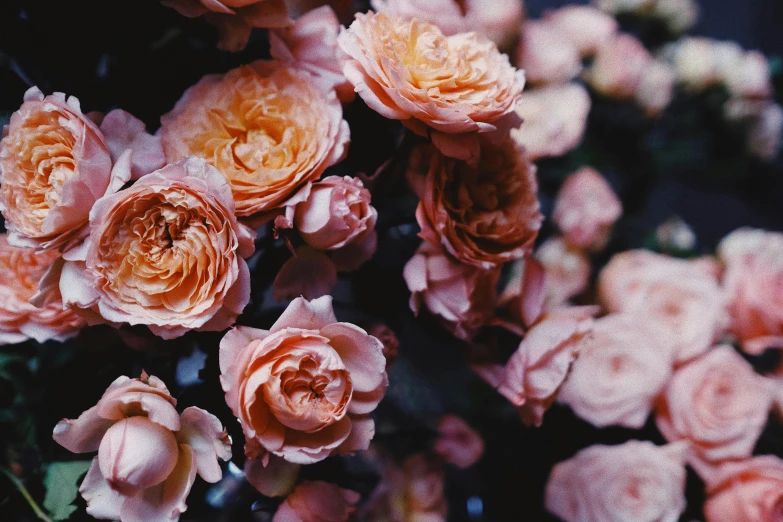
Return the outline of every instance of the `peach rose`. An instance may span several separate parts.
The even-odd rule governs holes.
[[[381,342],[353,324],[337,322],[332,309],[331,297],[327,296],[309,302],[302,298],[295,299],[269,331],[245,327],[237,327],[229,331],[220,343],[221,383],[226,394],[226,402],[238,418],[246,437],[246,452],[249,458],[263,458],[263,453],[268,452],[297,464],[312,464],[336,453],[341,455],[367,449],[375,429],[370,415],[384,395],[388,383]]]
[[[171,112],[161,117],[162,142],[167,159],[172,162],[189,155],[202,157],[220,171],[230,184],[236,203],[237,216],[248,216],[275,209],[308,182],[317,180],[326,168],[343,159],[349,139],[348,125],[342,118],[342,108],[333,91],[323,92],[310,74],[273,62],[256,61],[249,65],[234,69],[223,75],[208,75],[184,93]]]
[[[481,436],[461,418],[455,415],[444,415],[438,422],[438,435],[433,450],[447,462],[463,469],[472,466],[484,455],[484,442]]]
[[[579,417],[598,427],[617,425],[636,429],[643,427],[653,407],[655,399],[663,389],[672,373],[673,354],[671,345],[661,340],[656,330],[637,317],[623,314],[612,314],[596,320],[592,335],[584,344],[558,397],[558,401],[571,407]]]
[[[653,117],[657,116],[668,107],[673,98],[676,79],[676,72],[667,64],[658,60],[650,60],[642,75],[634,96],[635,100],[644,110],[649,117]]]
[[[565,522],[594,522],[617,521],[650,522],[677,522],[686,507],[685,489],[686,477],[685,463],[687,444],[671,444],[656,447],[652,442],[632,440],[618,446],[594,445],[580,451],[572,459],[556,464],[550,475],[546,488],[546,508]]]
[[[96,518],[134,522],[148,522],[154,520],[177,521],[187,507],[185,503],[197,473],[206,481],[214,483],[221,479],[222,473],[218,459],[227,460],[231,459],[231,441],[217,417],[197,407],[186,408],[180,415],[175,408],[176,401],[161,380],[143,373],[140,379],[118,378],[111,384],[97,404],[73,420],[64,419],[55,426],[52,436],[56,442],[74,453],[98,452],[81,484],[80,492],[87,503],[87,513]]]
[[[338,42],[349,58],[344,67],[345,75],[370,108],[387,118],[401,120],[403,124],[417,134],[431,137],[439,148],[450,155],[467,159],[478,155],[474,134],[506,130],[520,123],[514,111],[524,84],[524,74],[511,66],[506,55],[499,53],[494,43],[476,33],[462,33],[446,37],[438,27],[415,18],[410,21],[380,13],[365,14],[358,13],[350,27],[339,36]]]
[[[592,65],[586,74],[586,78],[591,87],[604,96],[621,99],[631,99],[637,91],[641,80],[651,58],[649,53],[638,39],[629,34],[621,33],[609,42],[604,44],[599,47]]]
[[[347,522],[356,511],[355,505],[360,500],[360,495],[354,491],[341,488],[336,485],[320,481],[302,483],[290,494],[280,506],[272,519],[272,522]]]
[[[517,51],[517,65],[524,70],[526,79],[534,85],[559,84],[567,83],[579,75],[582,70],[582,64],[579,49],[575,43],[559,25],[545,21],[525,21],[522,28],[522,34]]]
[[[0,204],[10,243],[15,246],[42,249],[63,248],[79,241],[87,224],[90,210],[95,202],[104,195],[118,189],[128,179],[118,179],[112,176],[112,159],[104,137],[98,127],[82,113],[78,99],[58,93],[45,97],[37,87],[32,87],[24,94],[24,102],[18,111],[13,113],[0,145]]]
[[[591,105],[591,99],[586,89],[579,83],[569,83],[564,85],[552,85],[524,92],[515,111],[525,121],[519,128],[511,130],[511,136],[525,148],[532,162],[545,157],[561,157],[578,146],[582,142]]]
[[[244,49],[248,42],[253,28],[273,28],[284,27],[290,24],[285,0],[161,0],[163,5],[176,9],[181,15],[191,18],[202,16],[210,23],[217,27],[219,34],[218,49],[234,52],[238,52]]]
[[[531,250],[543,220],[537,196],[536,168],[528,159],[522,146],[509,138],[498,144],[483,141],[481,158],[476,165],[449,158],[437,152],[433,147],[423,146],[414,150],[409,162],[408,175],[412,185],[420,200],[415,216],[422,230],[420,236],[427,241],[440,244],[460,262],[485,269],[496,267],[509,260],[521,258]]]
[[[529,425],[540,426],[545,412],[554,401],[570,370],[573,361],[577,357],[592,329],[592,319],[578,315],[553,313],[545,316],[528,330],[518,348],[506,364],[497,387],[499,392],[518,408],[524,422]]]
[[[245,259],[253,253],[254,232],[236,221],[230,187],[218,171],[199,158],[191,157],[144,176],[129,188],[98,200],[91,213],[89,236],[83,245],[66,253],[59,284],[64,303],[94,322],[145,324],[155,334],[167,339],[182,335],[190,330],[220,331],[230,326],[250,299],[250,277]]]
[[[489,323],[492,318],[496,292],[495,288],[500,276],[499,269],[485,270],[460,263],[444,252],[440,246],[424,241],[414,255],[406,264],[403,271],[403,276],[411,293],[409,304],[412,311],[418,315],[423,304],[431,314],[437,316],[454,335],[463,340],[470,340],[481,327]]]
[[[763,455],[736,463],[728,463],[720,467],[716,473],[707,480],[707,492],[708,498],[704,506],[704,510],[707,522],[780,522],[783,518],[783,460],[773,455]]]
[[[339,100],[343,102],[351,102],[355,96],[352,85],[345,77],[342,70],[345,57],[337,43],[340,25],[332,6],[325,5],[306,13],[289,27],[269,30],[270,51],[273,58],[289,66],[302,69],[313,75],[325,91],[334,89]]]
[[[783,348],[783,233],[768,231],[741,227],[725,237],[718,246],[718,253],[725,267],[723,285],[728,295],[731,320],[731,330],[740,340],[744,349],[750,353],[759,354],[769,347]]]
[[[100,129],[104,136],[113,161],[117,162],[122,154],[127,150],[132,150],[131,163],[131,179],[137,179],[166,165],[166,160],[159,135],[152,135],[146,132],[146,128],[143,122],[124,110],[115,109],[105,115],[100,124]]]
[[[659,330],[659,334],[669,337],[674,346],[676,363],[682,363],[705,352],[727,327],[727,317],[724,293],[718,283],[716,266],[712,259],[683,260],[643,250],[632,250],[615,255],[600,273],[598,281],[599,298],[607,311],[637,314],[649,321]]]
[[[601,250],[608,242],[612,227],[622,214],[622,205],[609,184],[597,171],[589,167],[583,167],[568,177],[558,192],[554,208],[553,221],[564,234],[564,239],[574,247],[591,250]]]
[[[726,461],[749,457],[766,423],[773,399],[771,388],[763,377],[755,373],[751,365],[739,356],[730,345],[720,345],[676,371],[656,408],[656,425],[668,441],[685,440],[691,444],[692,452],[690,462],[701,475],[711,467]]]
[[[0,234],[0,298],[0,345],[20,343],[32,338],[40,343],[50,340],[62,341],[75,335],[84,324],[83,320],[73,312],[64,308],[58,286],[48,289],[40,296],[39,282],[47,270],[60,256],[54,251],[36,252],[31,249],[14,247],[9,245],[5,234]],[[34,296],[41,297],[40,307],[29,302]]]
[[[612,40],[618,30],[618,24],[614,17],[610,16],[591,6],[568,5],[558,9],[545,12],[544,17],[547,23],[552,24],[568,37],[582,57],[594,56],[600,46]]]

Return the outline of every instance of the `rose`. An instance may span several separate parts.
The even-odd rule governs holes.
[[[464,340],[470,340],[481,327],[489,323],[492,317],[496,294],[495,287],[500,276],[499,269],[484,270],[460,263],[451,257],[437,245],[424,241],[414,255],[406,264],[403,270],[403,276],[411,294],[409,305],[414,314],[418,314],[423,304],[431,314],[438,316],[448,329],[457,337]]]
[[[621,33],[612,40],[599,47],[592,65],[587,72],[586,78],[588,82],[597,92],[606,96],[621,99],[628,99],[634,96],[648,64],[652,58],[641,42],[632,35]]]
[[[723,285],[728,295],[731,320],[731,330],[740,340],[744,349],[751,353],[759,354],[769,347],[783,348],[783,234],[755,229],[741,228],[727,235],[718,246],[718,253],[725,267],[723,278]]]
[[[422,230],[420,234],[427,241],[440,244],[460,262],[485,269],[491,269],[507,261],[520,258],[530,251],[543,221],[537,196],[537,184],[534,165],[528,160],[522,147],[509,137],[497,144],[482,140],[482,152],[480,160],[474,165],[446,157],[427,145],[415,149],[409,161],[408,177],[420,200],[416,213],[417,220]]]
[[[546,488],[546,506],[548,510],[566,522],[619,522],[623,521],[646,522],[676,522],[686,507],[685,490],[686,473],[685,464],[687,444],[670,444],[659,447],[650,442],[633,440],[617,446],[594,445],[582,450],[569,460],[556,464],[551,473]]]
[[[579,50],[567,33],[562,30],[558,25],[544,21],[527,21],[523,23],[522,34],[517,51],[517,65],[524,70],[526,79],[535,85],[558,84],[567,83],[579,75],[582,70],[582,65]]]
[[[98,451],[79,489],[87,504],[87,513],[97,518],[117,520],[124,522],[144,522],[152,520],[178,520],[180,514],[186,510],[185,502],[197,473],[208,482],[217,482],[223,476],[217,459],[227,460],[231,458],[230,440],[217,417],[197,407],[188,407],[180,414],[175,410],[176,401],[161,380],[143,373],[140,379],[118,378],[110,385],[97,404],[73,420],[63,419],[53,429],[53,439],[74,454]]]
[[[768,62],[764,54],[759,51],[752,50],[740,54],[732,55],[735,59],[725,64],[721,69],[721,76],[731,95],[737,97],[766,98],[772,93],[771,77]]]
[[[64,303],[94,322],[145,324],[156,334],[164,338],[177,337],[192,329],[218,331],[230,326],[249,300],[250,286],[249,271],[243,258],[249,257],[254,250],[252,230],[236,222],[230,188],[219,172],[200,159],[191,157],[144,176],[129,188],[99,200],[91,212],[89,236],[81,247],[67,252],[59,283]]]
[[[202,157],[220,171],[230,183],[235,200],[237,216],[247,216],[270,211],[280,206],[293,194],[308,182],[317,180],[326,168],[340,161],[345,153],[349,138],[348,124],[342,118],[342,108],[333,91],[323,92],[310,74],[273,62],[256,61],[249,65],[234,69],[223,75],[208,75],[184,93],[171,112],[161,117],[161,136],[166,157],[171,163],[189,155]]]
[[[285,0],[162,0],[163,5],[176,9],[181,15],[191,18],[202,16],[209,22],[217,27],[220,35],[218,47],[223,50],[234,52],[242,51],[247,44],[253,28],[272,28],[285,27],[290,23]]]
[[[526,424],[539,426],[542,422],[544,413],[555,400],[559,390],[566,378],[573,362],[582,348],[592,329],[592,318],[578,314],[562,313],[552,313],[543,317],[527,331],[519,346],[506,364],[496,386],[499,392],[518,408],[523,420]]]
[[[107,146],[111,154],[112,160],[116,162],[125,151],[129,149],[133,152],[131,158],[132,163],[131,172],[133,180],[165,166],[166,160],[162,147],[160,136],[147,133],[144,123],[126,111],[116,108],[105,115],[100,124],[100,129],[104,135]]]
[[[612,314],[596,320],[591,337],[586,340],[558,396],[558,401],[570,406],[579,417],[598,427],[616,425],[640,429],[645,423],[653,407],[654,400],[663,389],[671,375],[673,354],[671,345],[661,341],[657,331],[638,317],[622,314]]]
[[[351,102],[355,95],[352,85],[347,80],[342,71],[343,62],[345,58],[337,43],[340,25],[333,8],[326,4],[303,15],[289,27],[269,30],[270,52],[272,57],[290,66],[310,72],[321,83],[324,90],[334,89],[339,100],[343,102]]]
[[[766,160],[771,160],[776,157],[780,148],[783,125],[783,107],[767,99],[755,99],[740,97],[736,97],[728,100],[723,107],[724,118],[729,122],[738,123],[746,135],[746,146],[749,153],[754,156]]]
[[[227,333],[220,344],[221,383],[226,394],[226,402],[239,420],[247,440],[246,452],[250,458],[261,457],[263,452],[269,452],[293,463],[306,464],[317,462],[334,453],[344,454],[366,449],[374,434],[374,424],[370,414],[384,395],[388,383],[381,342],[353,324],[336,322],[329,295],[309,302],[300,297],[294,300],[269,331],[238,326]]]
[[[61,341],[75,335],[84,324],[83,320],[72,311],[64,309],[59,289],[56,285],[50,288],[39,288],[39,283],[50,265],[56,262],[60,255],[53,251],[37,252],[31,249],[14,247],[9,245],[5,234],[0,234],[0,321],[0,345],[18,343],[34,338],[39,344],[51,339]],[[40,299],[39,306],[29,303],[34,296]]]
[[[480,435],[461,418],[455,415],[444,415],[438,422],[438,435],[433,450],[447,462],[463,469],[471,466],[481,458],[484,452],[484,442]]]
[[[720,335],[726,325],[725,296],[717,281],[717,267],[711,259],[682,260],[643,250],[632,250],[615,255],[600,273],[598,281],[599,298],[608,312],[621,312],[641,315],[651,322],[666,336],[672,336],[670,341],[675,347],[675,363],[682,363],[706,351]]]
[[[699,18],[700,12],[699,4],[694,0],[657,0],[655,3],[654,13],[658,18],[662,19],[671,33],[676,34],[680,34],[686,31],[695,25]]]
[[[545,273],[544,289],[546,306],[549,309],[563,305],[571,298],[582,293],[588,287],[591,269],[589,258],[580,250],[572,248],[561,238],[553,238],[546,239],[535,253],[535,258],[543,266]]]
[[[637,103],[644,109],[646,114],[651,117],[657,116],[670,104],[674,94],[674,90],[676,79],[676,73],[670,66],[661,61],[655,60],[651,60],[643,72],[634,97]]]
[[[597,171],[589,167],[583,167],[568,177],[561,187],[557,195],[553,216],[553,220],[563,233],[566,241],[578,249],[601,250],[608,241],[612,225],[622,216],[622,205],[610,186]]]
[[[562,156],[580,144],[584,134],[591,102],[588,92],[580,83],[569,83],[564,85],[553,85],[523,92],[515,111],[524,122],[519,128],[511,130],[511,136],[525,148],[532,162],[541,158]]]
[[[614,17],[608,15],[590,6],[569,5],[558,9],[545,12],[544,17],[547,23],[553,24],[563,33],[567,35],[582,57],[592,56],[601,45],[611,40],[618,31],[618,24]]]
[[[416,19],[409,21],[381,13],[371,14],[357,13],[355,22],[338,37],[339,45],[349,57],[344,67],[345,75],[368,106],[386,118],[401,120],[404,125],[419,135],[431,136],[436,146],[450,155],[465,159],[476,157],[478,152],[474,134],[506,130],[519,124],[514,108],[524,85],[524,74],[511,66],[507,56],[500,54],[492,42],[477,33],[463,33],[445,37],[438,27]]]
[[[272,522],[347,522],[356,509],[355,505],[360,500],[360,495],[354,491],[344,489],[332,484],[320,481],[302,483],[290,494],[280,506],[272,519]]]
[[[87,223],[90,210],[97,199],[121,186],[127,179],[112,178],[112,160],[105,140],[99,128],[82,113],[78,99],[58,93],[45,97],[37,87],[32,87],[25,93],[24,102],[18,111],[13,113],[0,145],[0,205],[5,221],[9,241],[12,245],[45,249],[62,248],[78,241]]]
[[[707,522],[778,522],[783,519],[783,460],[770,454],[735,463],[728,463],[720,467],[715,474],[707,480],[707,500],[703,506]]]
[[[667,440],[688,440],[692,449],[690,463],[703,475],[710,467],[731,459],[741,459],[750,456],[766,422],[773,399],[771,389],[762,377],[755,373],[751,365],[743,359],[728,344],[714,348],[702,356],[677,370],[656,407],[656,425]]]

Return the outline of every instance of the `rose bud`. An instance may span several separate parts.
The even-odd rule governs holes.
[[[356,503],[360,500],[360,495],[354,491],[341,488],[335,485],[321,481],[303,482],[290,494],[280,506],[272,519],[272,522],[347,522],[356,511]]]
[[[113,161],[117,162],[123,152],[129,149],[132,151],[131,160],[131,169],[132,179],[137,179],[166,165],[166,160],[163,150],[160,136],[147,133],[143,122],[124,110],[116,109],[106,114],[100,125],[100,129],[103,133]]]
[[[399,341],[394,331],[384,323],[373,323],[367,330],[369,334],[379,339],[383,345],[383,354],[386,359],[386,369],[388,370],[394,363],[396,359],[398,351]]]
[[[433,450],[447,462],[463,469],[472,466],[484,455],[484,442],[481,436],[462,419],[455,415],[444,415],[438,423],[438,435]]]
[[[223,476],[217,459],[228,460],[231,456],[230,440],[216,416],[196,407],[189,407],[180,414],[175,409],[176,402],[160,379],[142,374],[140,379],[118,378],[111,384],[97,404],[74,420],[63,419],[54,428],[53,439],[73,453],[97,452],[79,490],[87,504],[87,513],[96,518],[134,522],[157,520],[177,521],[181,513],[187,509],[185,502],[197,473],[208,482],[217,482]]]

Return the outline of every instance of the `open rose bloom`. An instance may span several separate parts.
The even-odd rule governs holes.
[[[738,463],[728,463],[721,467],[707,479],[707,490],[708,498],[704,508],[706,518],[708,522],[775,522],[783,517],[783,459],[773,456],[768,455],[755,457]]]
[[[180,413],[175,409],[176,401],[160,379],[142,374],[140,379],[118,378],[111,384],[97,404],[80,415],[77,419],[60,421],[54,428],[53,436],[55,441],[74,453],[98,452],[80,486],[80,493],[87,503],[87,512],[95,518],[131,522],[166,520],[176,521],[187,508],[186,500],[197,474],[209,482],[217,482],[223,476],[218,459],[227,460],[231,457],[230,440],[217,417],[199,408],[191,406]]]

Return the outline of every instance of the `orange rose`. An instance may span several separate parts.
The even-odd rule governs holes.
[[[219,170],[229,182],[236,201],[236,215],[246,216],[275,209],[305,183],[318,179],[326,168],[341,160],[345,153],[349,138],[348,124],[342,118],[342,108],[333,91],[322,92],[309,74],[272,62],[259,61],[230,71],[224,75],[209,75],[185,92],[172,111],[161,118],[161,129],[164,151],[170,163],[189,155],[202,157]]]

